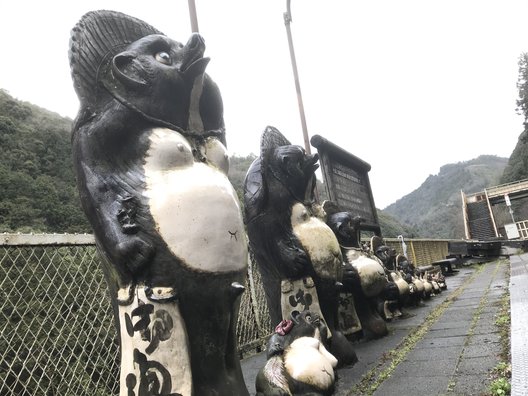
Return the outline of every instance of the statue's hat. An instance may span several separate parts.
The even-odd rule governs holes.
[[[119,12],[107,10],[98,10],[86,13],[71,31],[69,57],[74,87],[83,108],[93,109],[100,100],[102,95],[106,95],[103,87],[99,84],[104,67],[112,58],[130,44],[141,38],[153,34],[164,34],[142,20]]]

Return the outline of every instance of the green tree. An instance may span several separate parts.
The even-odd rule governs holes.
[[[18,101],[0,89],[0,176],[0,232],[90,232],[90,228],[81,210],[75,182],[71,152],[70,133],[72,121],[28,103]]]
[[[522,53],[519,59],[519,73],[517,85],[519,96],[517,100],[517,112],[525,117],[523,122],[524,130],[520,135],[517,143],[511,155],[508,163],[501,178],[501,183],[506,183],[520,180],[528,178],[528,53]]]
[[[241,204],[243,204],[243,187],[245,178],[247,171],[252,163],[256,158],[255,154],[250,154],[246,156],[230,156],[230,164],[228,176],[231,183],[236,191]]]

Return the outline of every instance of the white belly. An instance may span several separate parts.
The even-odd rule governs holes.
[[[244,270],[247,264],[247,247],[242,217],[237,195],[227,177],[220,169],[207,163],[195,162],[188,142],[180,133],[166,129],[156,129],[151,136],[151,144],[145,164],[145,171],[147,187],[146,194],[149,200],[149,207],[159,233],[167,244],[170,250],[190,268],[197,271],[212,272],[226,272]]]
[[[384,288],[387,284],[386,276],[383,267],[375,260],[368,257],[358,249],[349,249],[347,252],[347,259],[354,267],[357,270],[360,280],[361,287],[364,293],[368,297],[374,297],[381,293]]]
[[[296,203],[292,208],[291,220],[293,232],[309,255],[315,271],[321,278],[328,279],[340,279],[342,275],[343,260],[339,244],[332,230],[322,221],[318,218],[309,214],[305,206],[300,203]]]

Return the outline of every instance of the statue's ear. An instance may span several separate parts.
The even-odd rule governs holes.
[[[130,88],[137,89],[143,89],[148,86],[147,73],[135,53],[128,51],[124,51],[115,56],[112,61],[112,72],[116,79],[118,79],[121,83]]]

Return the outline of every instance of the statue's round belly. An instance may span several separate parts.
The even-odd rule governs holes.
[[[387,281],[384,270],[381,264],[374,259],[370,258],[358,249],[349,249],[347,252],[347,259],[354,267],[357,270],[360,280],[361,287],[364,293],[368,297],[374,297],[380,294],[387,284]]]
[[[329,227],[324,222],[308,213],[306,207],[300,203],[296,203],[292,208],[291,220],[293,233],[298,239],[309,256],[315,271],[321,278],[334,280],[341,279],[342,273],[343,261],[341,251],[335,235]]]
[[[237,196],[227,177],[216,168],[203,163],[192,163],[187,166],[169,170],[150,165],[147,159],[145,171],[150,212],[156,224],[157,230],[173,254],[183,261],[185,265],[196,271],[209,272],[222,272],[239,271],[245,269],[247,264],[247,251],[244,227]]]

